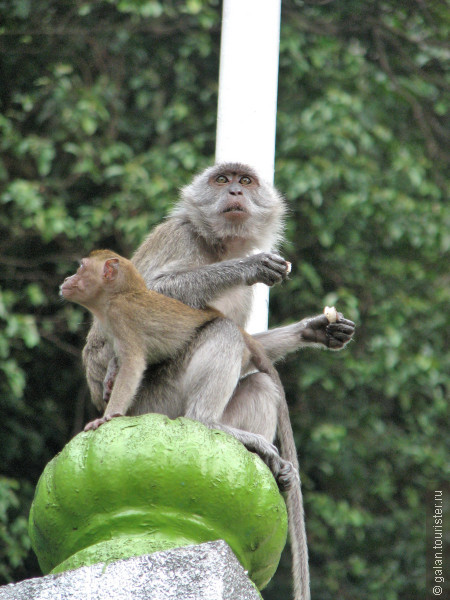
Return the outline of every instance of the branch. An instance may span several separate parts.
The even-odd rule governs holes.
[[[56,347],[70,355],[80,359],[80,352],[79,348],[68,343],[63,341],[53,334],[39,329],[39,335],[43,338],[55,345]]]
[[[55,36],[64,37],[68,36],[77,37],[95,36],[101,33],[111,33],[120,32],[126,30],[131,34],[142,33],[151,33],[156,36],[170,36],[178,32],[189,30],[189,24],[181,24],[181,20],[175,25],[171,25],[159,23],[157,24],[153,21],[150,23],[134,25],[129,22],[125,23],[121,22],[114,24],[99,25],[92,27],[86,27],[74,26],[68,27],[64,26],[46,27],[27,29],[18,29],[20,28],[5,30],[0,32],[0,37],[31,36],[31,37],[40,36]],[[211,30],[218,30],[217,25]]]
[[[75,405],[71,437],[73,437],[82,431],[85,423],[85,409],[89,404],[89,392],[85,383],[80,386],[75,401]]]
[[[428,152],[432,158],[437,158],[440,154],[438,145],[435,140],[426,118],[422,107],[415,97],[401,86],[389,63],[379,28],[375,27],[373,31],[373,35],[379,59],[380,64],[383,70],[388,76],[394,88],[397,92],[411,107],[414,116],[424,137]]]
[[[380,35],[389,39],[401,56],[401,60],[407,64],[413,71],[419,75],[421,79],[428,81],[434,85],[450,91],[450,86],[443,77],[439,77],[425,72],[411,59],[409,53],[405,52],[405,48],[398,39],[395,34],[395,30],[383,24],[382,29],[378,26],[378,31]]]
[[[0,264],[10,266],[16,268],[36,268],[36,267],[47,263],[54,264],[60,264],[64,261],[71,262],[77,262],[81,257],[82,251],[78,254],[72,254],[64,256],[61,254],[57,254],[53,255],[51,254],[39,257],[23,259],[16,257],[5,256],[0,254]]]

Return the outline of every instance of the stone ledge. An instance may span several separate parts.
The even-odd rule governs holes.
[[[261,600],[261,596],[253,585],[228,545],[221,540],[193,546],[189,546],[152,554],[120,560],[109,564],[102,563],[54,575],[25,580],[18,583],[0,587],[0,600],[87,600],[168,600]]]

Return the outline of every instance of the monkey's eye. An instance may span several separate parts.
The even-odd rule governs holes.
[[[242,178],[241,176],[240,183],[243,185],[247,185],[251,184],[252,181],[250,177],[248,176],[243,176]]]
[[[216,179],[215,181],[220,184],[224,184],[228,182],[228,180],[226,176],[224,175],[219,175]]]

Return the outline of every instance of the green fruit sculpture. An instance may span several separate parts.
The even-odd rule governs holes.
[[[95,431],[79,434],[47,465],[39,481],[30,513],[29,529],[32,545],[44,573],[55,573],[100,562],[105,562],[220,539],[228,543],[254,583],[261,589],[266,585],[276,570],[287,536],[287,519],[284,501],[269,470],[259,457],[249,452],[234,438],[222,432],[209,429],[197,422],[183,418],[172,420],[162,414],[149,414],[136,417],[115,418]]]

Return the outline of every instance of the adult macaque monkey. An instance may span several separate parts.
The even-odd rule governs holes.
[[[111,395],[103,416],[87,424],[85,431],[95,429],[115,417],[146,412],[162,412],[174,417],[184,415],[200,421],[212,428],[222,429],[238,438],[250,449],[260,454],[272,469],[281,488],[288,491],[287,500],[289,515],[295,579],[298,598],[309,598],[309,580],[306,539],[301,492],[298,476],[298,462],[283,388],[277,372],[259,342],[214,308],[196,309],[147,288],[144,280],[131,262],[109,250],[99,250],[82,259],[78,272],[65,280],[60,289],[61,296],[90,309],[114,351],[114,381]],[[274,447],[258,434],[239,430],[221,423],[223,413],[239,381],[241,373],[256,369],[271,381],[273,392],[277,395],[276,408],[280,416],[279,422],[289,427],[282,435],[288,442],[284,450],[288,460],[281,459]],[[228,387],[219,387],[213,402],[206,402],[201,394],[202,384],[197,389],[192,377],[203,379],[210,376],[198,362],[198,357],[209,344],[211,339],[220,344],[226,364],[221,369],[227,372]],[[155,365],[152,404],[142,406],[136,395],[146,369]],[[179,388],[179,392],[171,396],[169,413],[165,388],[168,378]]]

